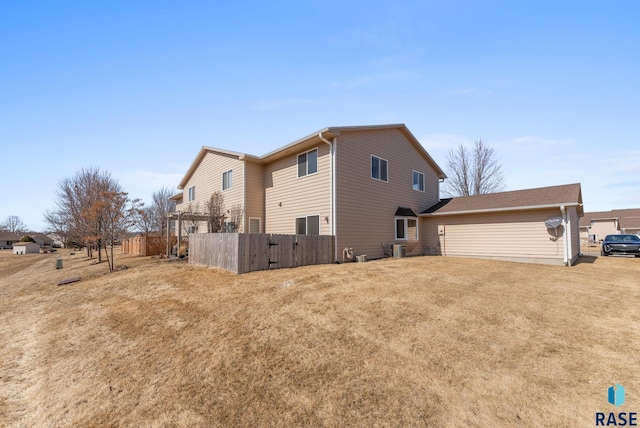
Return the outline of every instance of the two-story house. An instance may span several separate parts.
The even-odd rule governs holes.
[[[206,211],[207,201],[216,190],[222,193],[227,211],[234,205],[243,206],[244,214],[238,228],[241,233],[330,234],[336,236],[336,255],[344,248],[352,248],[356,254],[367,254],[370,258],[382,257],[393,243],[406,243],[408,254],[422,253],[420,242],[420,228],[417,215],[439,201],[439,184],[446,176],[404,124],[371,126],[337,127],[326,128],[262,156],[256,156],[203,146],[177,188],[183,191],[175,196],[178,211]],[[207,232],[206,226],[201,224],[195,229],[199,232]]]
[[[216,191],[222,194],[226,212],[230,215],[234,208],[241,207],[242,215],[232,229],[247,233],[302,234],[327,234],[335,236],[335,259],[340,260],[343,249],[349,248],[356,254],[365,254],[370,258],[379,258],[389,254],[392,244],[405,245],[407,255],[430,254],[496,258],[570,264],[576,260],[579,253],[578,217],[582,215],[581,185],[576,184],[443,200],[439,198],[440,184],[447,176],[403,123],[387,125],[326,128],[262,156],[258,156],[203,146],[179,185],[180,193],[172,197],[181,213],[206,213],[207,202]],[[201,222],[191,222],[187,232],[208,232],[202,217],[192,216]],[[549,229],[544,222],[553,217],[561,219],[562,227]]]

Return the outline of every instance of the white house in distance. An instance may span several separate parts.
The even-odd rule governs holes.
[[[40,245],[36,243],[32,242],[18,242],[13,244],[13,254],[38,254],[40,251]]]
[[[0,231],[0,250],[3,249],[11,249],[14,243],[19,241],[21,237],[21,236],[17,234],[12,232]]]

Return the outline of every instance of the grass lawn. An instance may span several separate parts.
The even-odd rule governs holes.
[[[106,263],[96,264],[81,253],[71,255],[66,250],[53,254],[14,256],[8,249],[0,254],[0,426],[322,426],[595,426],[595,412],[640,411],[640,259],[617,257],[586,258],[572,268],[457,258],[425,257],[258,272],[237,276],[221,271],[150,258],[119,256],[115,263],[129,268],[108,274]],[[626,387],[626,403],[618,409],[607,403],[607,387],[617,382]],[[80,275],[82,282],[56,287],[58,280]],[[64,269],[55,270],[56,258],[63,258]]]

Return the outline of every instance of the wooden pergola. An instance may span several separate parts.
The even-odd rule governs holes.
[[[177,220],[177,253],[176,253],[178,260],[180,257],[180,246],[182,239],[182,224],[183,220],[187,219],[191,222],[209,221],[210,215],[206,213],[186,212],[178,211],[176,212],[170,213],[167,215],[168,225],[173,220]],[[170,259],[171,257],[171,227],[167,227],[167,258]]]

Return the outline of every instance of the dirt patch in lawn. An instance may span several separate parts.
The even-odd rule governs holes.
[[[618,257],[592,259],[571,268],[457,258],[427,257],[259,272],[238,276],[221,271],[158,259],[118,256],[117,263],[129,268],[108,275],[106,264],[97,265],[82,255],[59,254],[15,256],[1,252],[0,261],[0,426],[263,426],[331,425],[336,426],[592,426],[596,411],[610,411],[606,391],[614,381],[626,386],[628,411],[640,410],[638,360],[640,353],[640,259]],[[81,282],[56,287],[57,280],[80,275]],[[55,258],[63,258],[64,269],[55,269]]]

